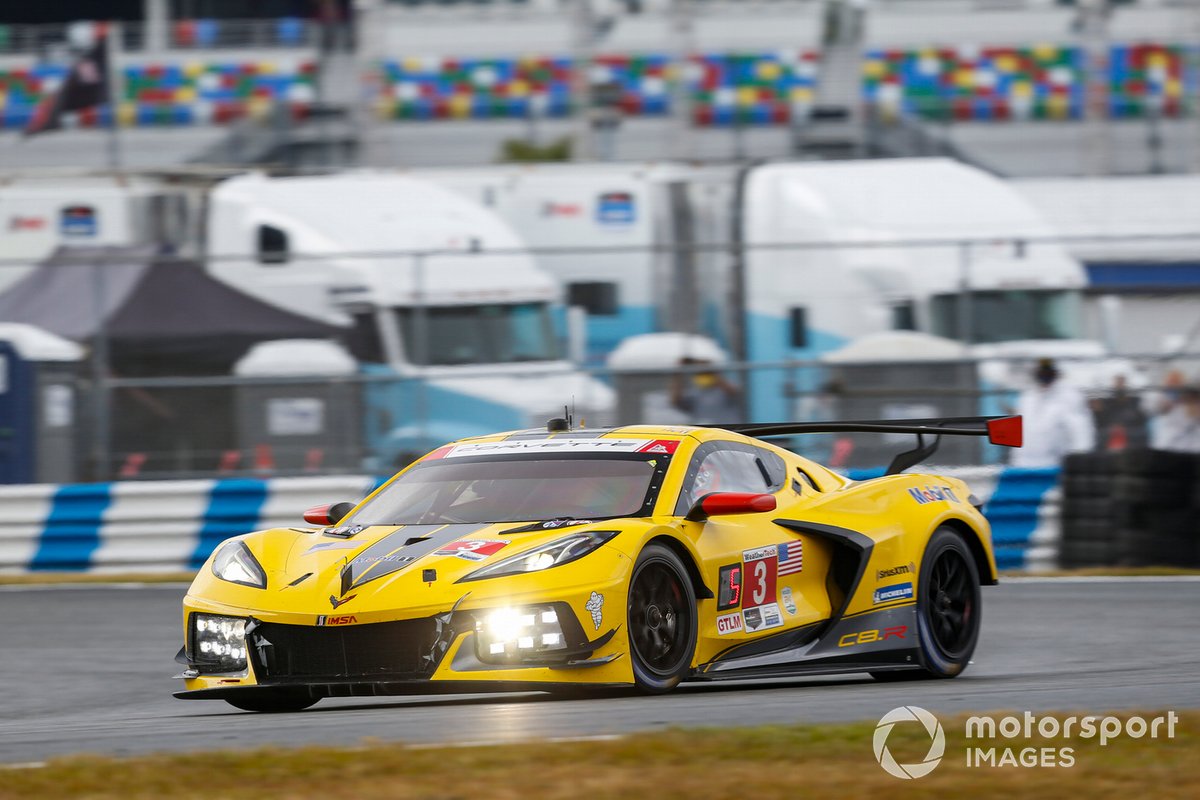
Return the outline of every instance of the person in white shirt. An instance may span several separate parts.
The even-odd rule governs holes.
[[[1059,380],[1059,373],[1051,359],[1041,359],[1033,373],[1035,385],[1020,393],[1017,412],[1023,417],[1024,437],[1023,447],[1015,451],[1011,462],[1013,466],[1030,468],[1057,467],[1068,453],[1092,451],[1095,441],[1095,430],[1093,416],[1082,393]]]
[[[1188,387],[1179,391],[1178,400],[1155,420],[1153,442],[1154,449],[1190,453],[1200,453],[1200,388]]]

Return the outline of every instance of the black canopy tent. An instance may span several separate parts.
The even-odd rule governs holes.
[[[97,247],[93,248],[62,248],[0,294],[0,320],[31,324],[94,348],[103,337],[107,375],[122,378],[161,378],[230,375],[234,364],[257,342],[282,339],[324,339],[340,337],[343,329],[292,313],[259,300],[207,275],[199,263],[144,248]],[[159,385],[149,388],[126,388],[110,393],[107,408],[110,452],[91,454],[106,463],[93,463],[91,473],[97,480],[111,477],[131,456],[146,461],[147,472],[183,474],[213,470],[224,452],[237,446],[234,389],[229,385],[175,387]],[[94,361],[82,366],[87,376],[98,366]]]
[[[92,248],[62,248],[0,295],[0,320],[32,324],[74,341],[91,344],[102,334],[107,341],[109,368],[117,375],[133,377],[229,374],[233,365],[253,344],[269,340],[334,338],[344,332],[340,328],[293,313],[261,301],[209,276],[196,261],[158,254],[148,248],[96,247]]]

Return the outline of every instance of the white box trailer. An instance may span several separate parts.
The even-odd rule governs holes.
[[[119,246],[153,244],[180,249],[189,244],[191,235],[188,195],[182,190],[152,178],[112,175],[46,176],[22,176],[0,181],[0,291],[21,277],[35,264],[45,259],[60,246]]]
[[[1089,277],[1085,311],[1092,328],[1105,328],[1114,350],[1127,353],[1200,352],[1200,175],[1159,175],[1074,178],[1018,179],[1010,183],[1062,234],[1071,238],[1066,248],[1085,265]],[[1119,310],[1119,324],[1112,325],[1114,309]]]
[[[599,365],[628,336],[669,330],[723,337],[720,311],[729,299],[709,296],[711,287],[718,285],[729,254],[702,247],[723,242],[727,236],[733,168],[666,163],[541,164],[497,165],[477,168],[414,170],[409,173],[440,184],[488,207],[505,219],[532,248],[545,251],[537,254],[537,262],[564,284],[567,303],[587,311],[587,356],[590,364]]]
[[[1079,305],[1086,278],[1079,261],[1053,239],[1055,228],[1006,182],[982,170],[947,159],[898,159],[849,162],[766,163],[745,168],[658,164],[509,165],[414,172],[497,210],[532,247],[568,249],[539,255],[539,262],[568,286],[568,300],[588,308],[589,356],[597,362],[626,337],[671,330],[709,335],[740,360],[768,363],[815,359],[862,335],[894,329],[912,329],[950,338],[970,338],[967,356],[1101,356],[1103,347],[1084,336]],[[756,419],[786,419],[795,412],[784,393],[785,371],[763,369],[750,378],[750,415]],[[992,363],[988,378],[1017,386],[1021,380]],[[611,253],[581,254],[569,248],[613,248]],[[621,197],[619,213],[610,215],[612,196]],[[962,318],[974,321],[970,332],[959,331]]]
[[[1006,182],[979,169],[947,159],[890,159],[886,160],[766,164],[751,169],[744,177],[740,214],[744,260],[732,278],[742,286],[746,359],[762,362],[814,359],[861,336],[896,329],[911,329],[967,343],[966,357],[1102,356],[1103,346],[1082,336],[1081,293],[1087,280],[1081,263],[1053,239],[1057,233],[1041,214]],[[753,418],[787,419],[790,408],[781,386],[783,371],[756,373],[750,391]],[[1020,375],[1008,375],[994,363],[986,377],[1003,385],[1021,385]]]
[[[210,271],[216,277],[265,300],[319,319],[349,326],[355,355],[378,379],[367,390],[368,443],[389,467],[444,441],[506,429],[541,426],[573,404],[576,417],[598,425],[610,420],[615,401],[610,388],[580,371],[564,357],[555,325],[561,292],[558,283],[526,253],[524,241],[495,212],[428,181],[388,172],[361,171],[322,176],[273,178],[253,173],[221,182],[209,193],[206,244]]]

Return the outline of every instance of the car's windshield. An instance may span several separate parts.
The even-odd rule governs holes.
[[[455,459],[434,460],[420,463],[399,477],[343,524],[365,525],[433,524],[535,521],[565,518],[592,519],[643,515],[649,513],[659,481],[653,480],[664,459],[632,455],[621,457],[591,457]]]
[[[425,331],[421,330],[421,315],[411,308],[396,309],[396,316],[399,323],[409,362],[421,365],[454,365],[552,360],[559,357],[549,307],[544,303],[522,303],[431,307],[424,309]]]
[[[970,342],[975,343],[993,343],[1009,341],[1077,338],[1079,334],[1079,296],[1077,292],[1061,290],[998,290],[970,292],[965,309],[958,294],[936,295],[931,300],[932,333],[954,339],[963,339],[959,324],[964,310],[970,322]]]

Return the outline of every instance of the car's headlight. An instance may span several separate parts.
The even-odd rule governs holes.
[[[552,655],[557,651],[567,650],[568,646],[557,610],[553,605],[522,607],[505,607],[477,613],[476,632],[476,652],[481,661],[493,663]]]
[[[619,530],[579,532],[553,541],[479,569],[462,578],[457,582],[462,582],[535,572],[572,562],[590,553],[617,535]]]
[[[266,588],[267,582],[264,570],[246,546],[240,541],[226,543],[220,548],[213,560],[212,571],[219,578],[226,581],[256,588]]]
[[[245,637],[246,619],[242,618],[202,614],[193,614],[193,623],[191,656],[193,663],[204,666],[208,671],[225,673],[243,671],[247,669],[247,654]]]

